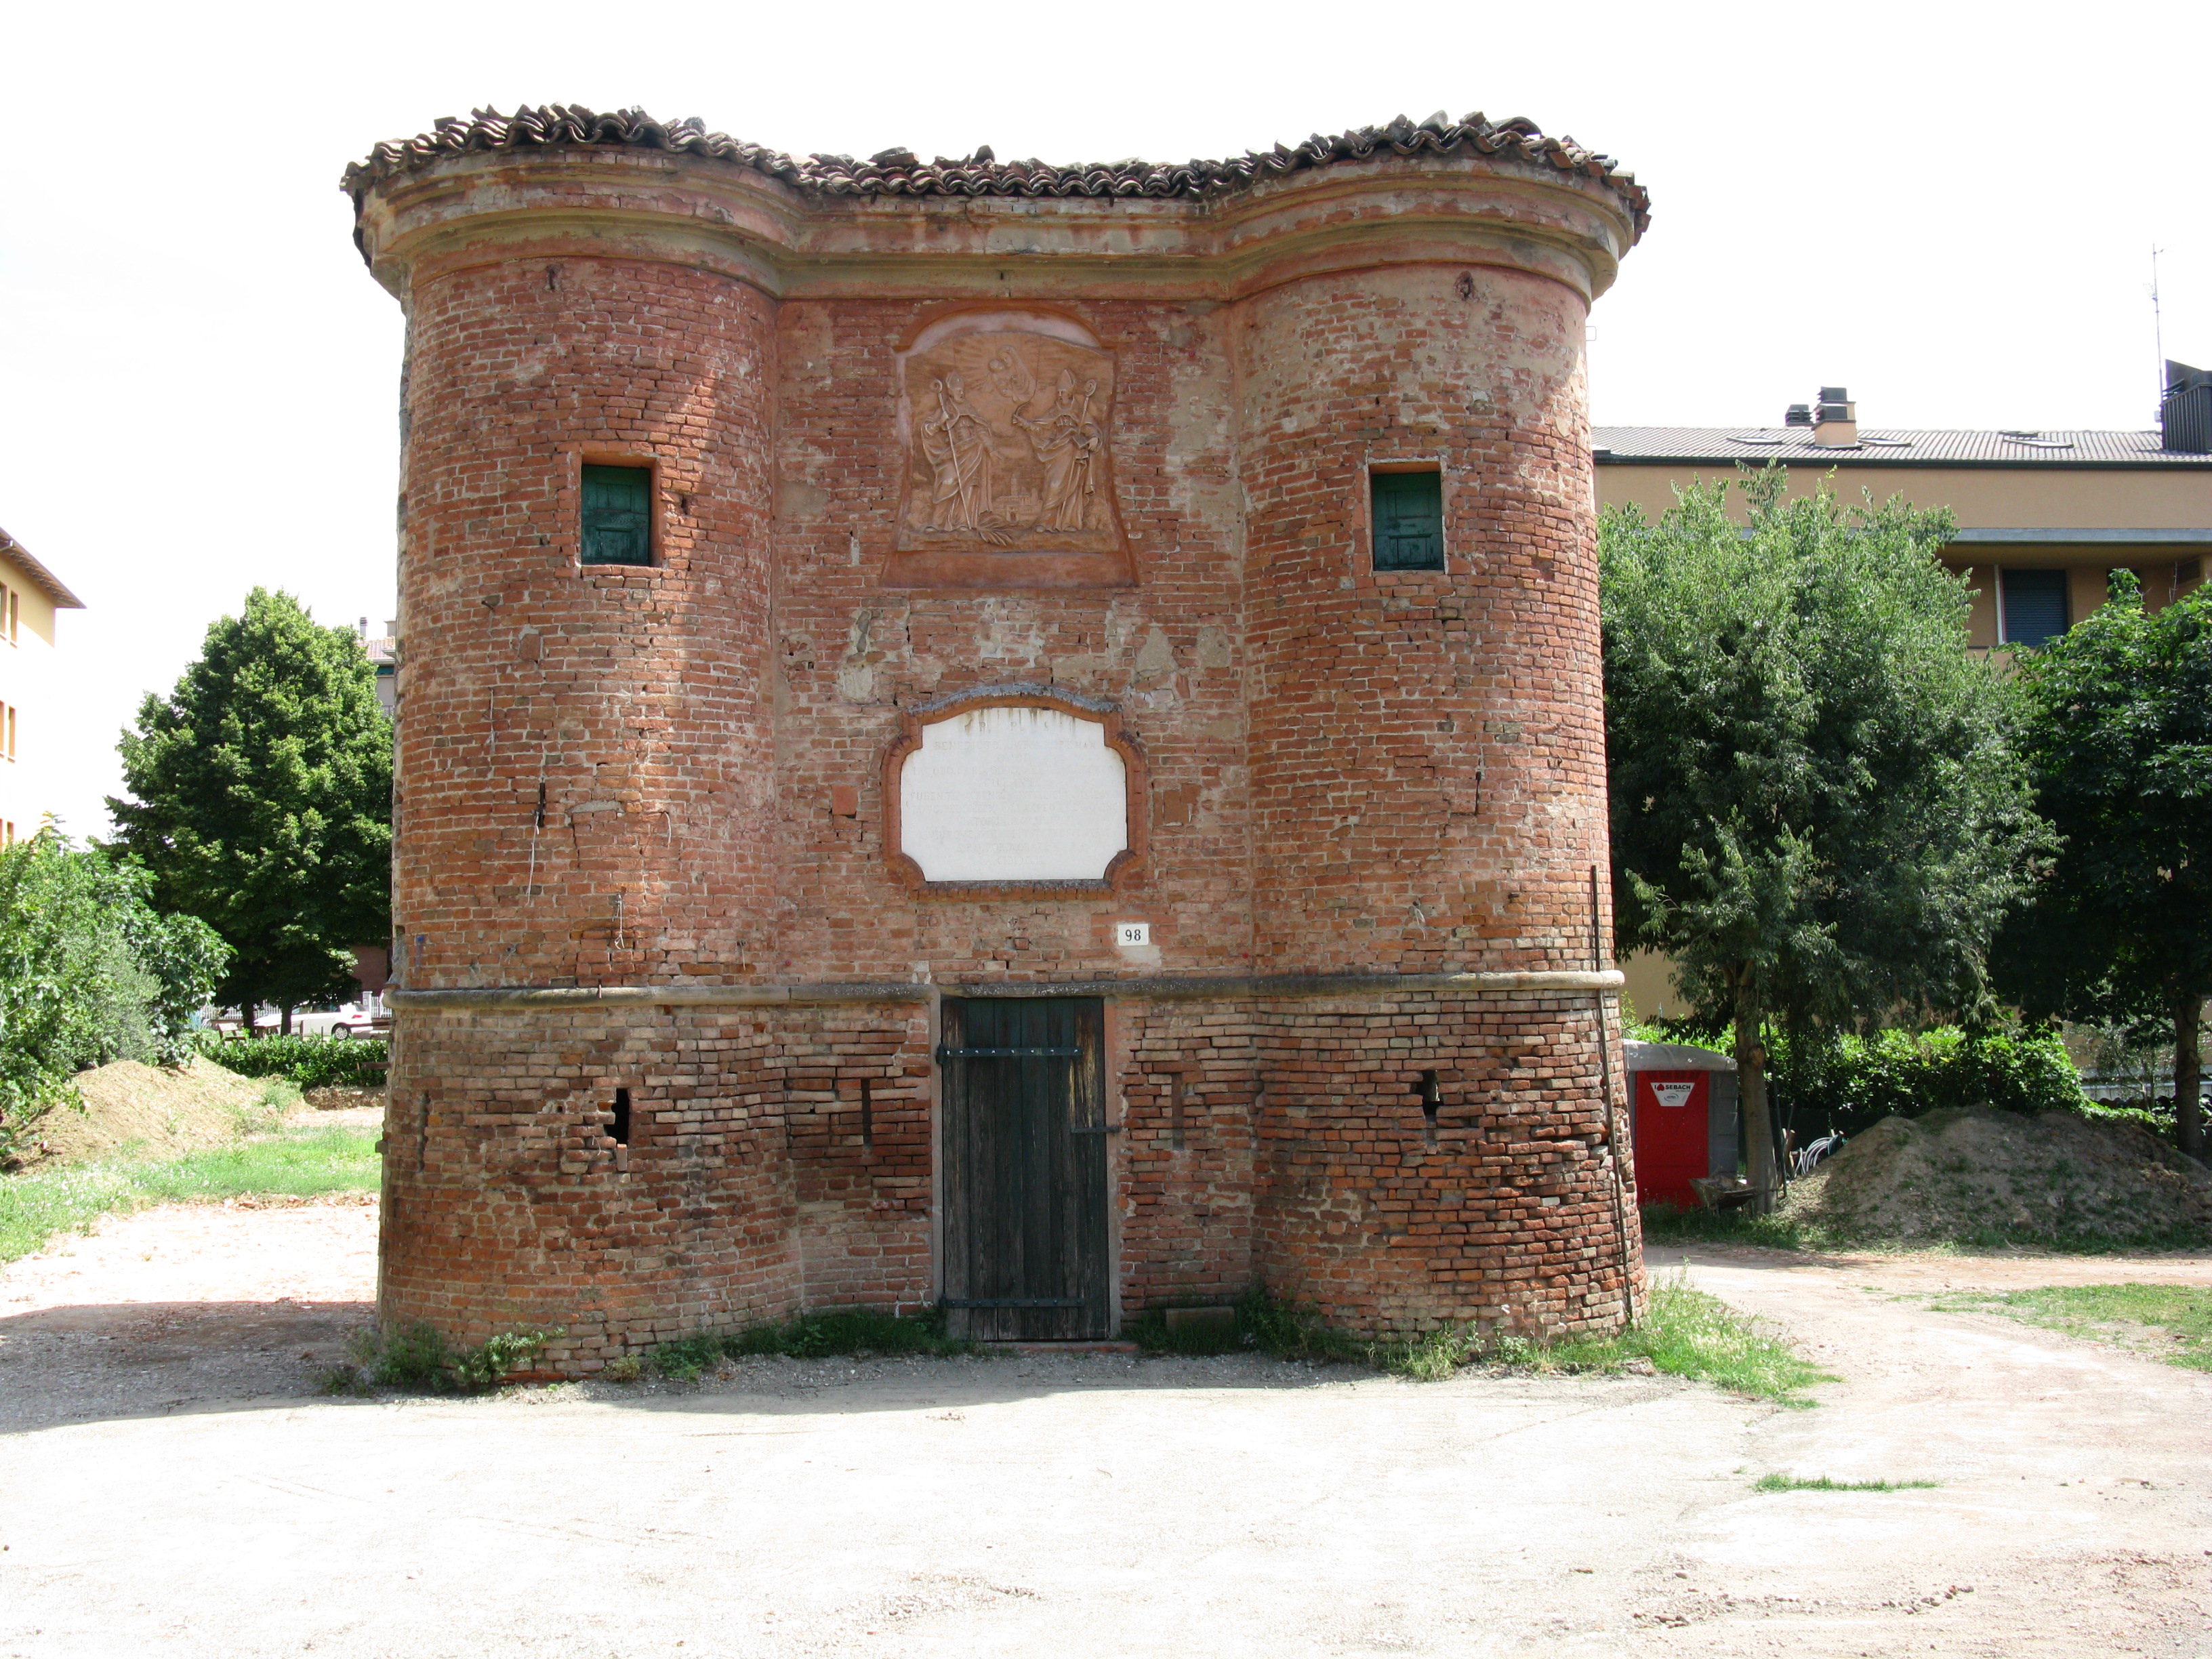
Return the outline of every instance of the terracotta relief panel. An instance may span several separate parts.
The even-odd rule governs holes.
[[[904,462],[895,560],[887,579],[892,586],[1053,586],[1127,584],[1131,576],[1114,488],[1113,458],[1116,389],[1115,357],[1077,321],[1054,314],[999,311],[959,313],[931,325],[902,353],[898,431]]]

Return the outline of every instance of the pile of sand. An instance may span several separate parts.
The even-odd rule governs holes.
[[[236,1139],[246,1114],[259,1107],[267,1088],[266,1080],[241,1077],[203,1058],[174,1073],[131,1060],[120,1060],[81,1073],[74,1079],[85,1107],[57,1106],[39,1122],[27,1162],[84,1159],[136,1146],[154,1155],[180,1152]]]
[[[1845,1237],[1936,1239],[1991,1235],[2127,1239],[2191,1232],[2212,1240],[2212,1171],[2134,1124],[2096,1122],[2063,1111],[2029,1115],[1978,1109],[1948,1109],[1910,1120],[1894,1116],[1883,1119],[1792,1188],[1779,1213],[1799,1224]]]

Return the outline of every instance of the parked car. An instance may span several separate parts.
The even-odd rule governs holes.
[[[294,1024],[295,1031],[305,1035],[321,1034],[342,1037],[382,1034],[390,1029],[390,1016],[358,1003],[349,1003],[337,1009],[295,1014]]]

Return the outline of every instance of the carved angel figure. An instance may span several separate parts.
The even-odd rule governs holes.
[[[990,474],[991,436],[988,423],[966,400],[964,377],[954,371],[933,382],[939,413],[921,423],[921,449],[934,474],[931,529],[981,532],[993,514],[994,495]]]
[[[1081,530],[1090,522],[1096,489],[1094,464],[1105,434],[1091,416],[1091,406],[1098,389],[1096,379],[1085,381],[1079,404],[1073,371],[1063,369],[1058,378],[1053,406],[1042,418],[1033,418],[1018,409],[1011,418],[1028,435],[1035,454],[1044,469],[1046,483],[1040,526],[1054,529]]]

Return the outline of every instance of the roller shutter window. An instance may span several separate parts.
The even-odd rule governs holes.
[[[2033,648],[2064,633],[2069,626],[2068,574],[2065,570],[2006,569],[2000,571],[2002,644]]]
[[[652,475],[650,468],[586,465],[582,468],[582,529],[580,562],[587,565],[649,565],[652,562]]]
[[[1381,571],[1442,571],[1446,569],[1443,543],[1441,475],[1439,471],[1392,471],[1370,474],[1370,499],[1375,570]]]

